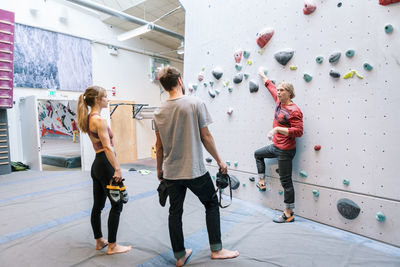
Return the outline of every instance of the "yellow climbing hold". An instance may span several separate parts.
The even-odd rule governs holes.
[[[363,79],[364,77],[358,73],[357,72],[355,73],[356,75],[359,79]]]
[[[247,63],[248,65],[252,65],[252,61],[250,60],[248,60]]]
[[[290,70],[297,70],[297,66],[290,66]]]
[[[344,79],[354,78],[353,77],[355,73],[356,75],[356,71],[355,70],[351,70],[351,71],[347,73],[344,75]]]

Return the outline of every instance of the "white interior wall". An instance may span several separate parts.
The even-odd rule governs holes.
[[[15,12],[15,21],[22,24],[88,39],[93,41],[92,48],[93,83],[104,87],[109,91],[113,85],[117,87],[117,95],[110,99],[132,100],[138,103],[146,103],[152,106],[159,106],[160,102],[159,87],[149,81],[150,67],[150,56],[122,49],[119,49],[119,56],[108,55],[107,46],[96,43],[96,41],[147,53],[167,52],[171,49],[142,38],[137,38],[122,42],[117,41],[117,37],[122,31],[105,24],[92,12],[65,1],[19,0],[12,1],[0,0],[0,8]],[[12,161],[23,161],[22,145],[19,141],[21,137],[20,128],[21,119],[18,111],[14,108],[8,111],[10,135],[10,153]],[[149,120],[137,121],[137,132],[138,158],[151,157],[151,147],[155,141],[154,133],[151,129],[151,124]],[[20,96],[36,95],[39,100],[48,98],[48,90],[24,88],[14,88],[14,100],[17,101]],[[82,150],[87,151],[83,163],[84,169],[88,169],[94,155],[90,155],[92,148],[86,137],[82,137],[83,144]],[[80,93],[67,91],[57,91],[57,99],[66,100],[76,100]],[[170,64],[182,69],[182,61],[172,58]],[[67,14],[66,22],[59,21],[60,14]],[[176,54],[167,54],[176,58]]]
[[[195,95],[205,100],[214,120],[210,127],[222,157],[232,163],[230,168],[244,183],[248,183],[248,177],[257,174],[253,151],[271,143],[266,137],[272,126],[275,103],[257,75],[258,66],[264,66],[268,71],[268,76],[278,82],[286,80],[294,84],[296,95],[294,101],[304,113],[304,137],[297,139],[297,152],[294,162],[293,175],[296,191],[296,213],[302,216],[400,246],[399,223],[396,219],[400,216],[400,194],[398,190],[396,158],[400,151],[400,132],[397,105],[400,95],[397,88],[400,83],[400,30],[400,3],[381,7],[378,0],[355,1],[345,1],[341,7],[337,7],[338,2],[316,0],[317,10],[307,17],[302,11],[304,1],[264,1],[232,0],[228,6],[224,0],[204,1],[194,1],[182,0],[186,13],[185,82],[200,84]],[[236,196],[256,201],[277,209],[282,209],[282,196],[277,194],[281,188],[276,171],[277,160],[268,160],[269,191],[262,193],[257,192],[255,186],[240,191]],[[243,73],[248,73],[261,86],[258,93],[249,94],[248,79],[236,86],[231,79],[237,73],[233,55],[236,50],[249,50],[252,66],[242,59]],[[337,215],[336,202],[341,197],[347,197],[354,200],[361,208],[361,215],[355,220],[351,221]],[[267,26],[275,29],[275,34],[260,55],[256,40],[256,33]],[[274,52],[293,48],[295,55],[285,68],[274,60]],[[203,84],[213,80],[215,89],[222,90],[218,96],[211,98]],[[343,75],[353,68],[365,78],[343,80]],[[220,81],[215,80],[210,73],[215,66],[223,67],[224,73]],[[328,62],[329,55],[339,50],[343,55],[335,66]],[[378,222],[374,217],[379,210],[387,216],[385,223]],[[341,72],[341,78],[336,80],[328,76],[331,69]],[[205,81],[197,82],[197,76],[203,66],[205,69]],[[390,22],[395,28],[392,34],[386,34],[384,28]],[[309,84],[303,80],[303,73],[311,74],[314,78]],[[355,49],[355,55],[351,60],[344,54],[348,49]],[[362,68],[366,61],[375,67],[370,73]],[[320,189],[320,198],[314,198],[310,189]],[[315,58],[321,55],[325,58],[323,64],[317,65]],[[299,173],[302,169],[308,173],[307,179],[300,178]],[[223,84],[226,80],[233,89],[231,94]],[[232,116],[225,114],[229,106],[234,108]],[[322,145],[322,150],[317,152],[313,149],[315,145]],[[344,178],[350,180],[350,186],[345,186],[342,182]],[[298,66],[298,70],[289,70],[290,65]],[[232,165],[235,161],[239,163],[237,168]]]

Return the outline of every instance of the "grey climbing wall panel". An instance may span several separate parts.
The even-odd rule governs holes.
[[[356,0],[348,0],[339,8],[335,2],[316,1],[318,8],[310,15],[303,15],[303,2],[293,3],[289,0],[276,1],[232,0],[228,6],[224,0],[206,1],[194,1],[182,0],[186,13],[186,33],[184,77],[186,84],[196,82],[198,74],[204,66],[204,82],[214,81],[213,89],[220,89],[220,94],[211,98],[202,83],[193,94],[205,100],[214,120],[210,127],[222,157],[232,162],[238,161],[238,167],[231,165],[230,169],[237,171],[237,177],[249,176],[257,173],[253,154],[255,150],[270,143],[266,136],[271,128],[275,104],[257,76],[257,68],[262,65],[268,72],[268,77],[278,82],[286,80],[294,84],[296,95],[294,101],[304,113],[304,136],[297,140],[297,153],[294,161],[293,176],[296,186],[296,212],[302,216],[400,246],[400,240],[394,229],[400,229],[399,214],[389,214],[390,209],[400,210],[400,193],[398,186],[399,171],[396,160],[400,152],[400,118],[398,113],[400,74],[400,31],[400,5],[382,6],[374,0],[365,0],[361,6]],[[345,196],[358,204],[362,209],[359,217],[350,222],[336,211],[336,201]],[[250,76],[237,85],[231,80],[237,72],[233,53],[239,50],[250,51],[250,58],[241,60],[242,71]],[[256,32],[265,27],[273,27],[275,34],[261,52],[256,42]],[[281,65],[273,58],[275,53],[284,50],[295,50],[294,56],[285,67]],[[274,208],[282,208],[282,196],[275,192],[271,198],[261,195],[264,204]],[[247,187],[238,193],[238,197],[251,199],[259,196],[254,185],[254,191]],[[224,68],[224,76],[219,80],[214,79],[210,71],[218,66]],[[255,93],[249,93],[249,80],[259,81],[260,89]],[[353,78],[343,79],[343,75],[354,69],[365,79]],[[343,54],[336,64],[329,63],[329,55],[339,51]],[[375,213],[381,210],[386,214],[386,221],[382,223],[375,220]],[[267,174],[277,182],[276,160]],[[328,75],[331,69],[342,74],[337,80]],[[388,35],[383,28],[388,24],[393,25],[394,31]],[[309,83],[304,82],[303,73],[309,73],[313,78]],[[351,59],[343,55],[351,48],[356,52]],[[315,202],[312,189],[318,189],[320,193],[319,200]],[[367,62],[374,67],[371,71],[365,71],[362,65]],[[273,192],[280,190],[279,182],[271,183]],[[318,56],[323,56],[325,60],[320,65],[314,60]],[[301,178],[299,173],[302,169],[308,173],[308,178]],[[235,111],[230,116],[225,112],[231,106]],[[321,145],[321,151],[314,151],[314,145]],[[343,184],[343,178],[350,181],[349,187]],[[292,65],[297,66],[297,70],[289,70]],[[230,82],[228,87],[222,86],[225,81]],[[248,65],[246,60],[251,60],[252,64]],[[227,87],[233,88],[231,94]],[[303,189],[311,192],[304,194]]]

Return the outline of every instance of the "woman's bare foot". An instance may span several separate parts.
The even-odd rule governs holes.
[[[212,251],[211,254],[211,259],[229,259],[234,258],[240,255],[238,251],[233,251],[225,249],[222,249],[218,251]]]
[[[176,266],[181,267],[179,266],[184,266],[188,258],[189,258],[192,253],[192,249],[186,249],[186,253],[185,256],[181,257],[178,261],[177,259]]]
[[[131,246],[125,246],[119,245],[116,243],[109,243],[108,250],[107,249],[107,254],[110,255],[114,254],[123,253],[127,252],[131,250]]]
[[[108,241],[103,238],[100,238],[96,239],[96,250],[100,250],[104,248],[108,245]]]

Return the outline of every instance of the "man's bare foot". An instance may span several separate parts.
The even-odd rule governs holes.
[[[186,253],[185,256],[181,257],[178,261],[177,259],[176,266],[181,267],[179,266],[183,266],[185,265],[187,260],[190,256],[192,253],[192,249],[186,249]]]
[[[125,246],[119,245],[115,243],[110,243],[108,247],[107,254],[110,255],[114,254],[123,253],[130,251],[132,247],[130,246]]]
[[[98,238],[100,239],[96,239],[96,250],[100,250],[104,248],[108,245],[108,241],[103,238]]]
[[[238,251],[233,251],[225,249],[222,249],[218,251],[212,251],[211,254],[211,259],[229,259],[234,258],[240,255]]]

